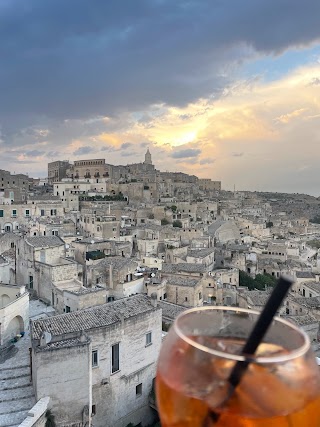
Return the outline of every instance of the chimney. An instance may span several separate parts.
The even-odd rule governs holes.
[[[319,282],[319,274],[315,274],[315,281],[318,282]]]
[[[157,294],[153,292],[151,295],[151,302],[152,306],[156,308],[157,306]]]
[[[45,347],[47,343],[45,333],[43,332],[40,338],[40,347]]]
[[[82,330],[80,334],[80,342],[86,342],[87,339],[85,334],[83,330]]]

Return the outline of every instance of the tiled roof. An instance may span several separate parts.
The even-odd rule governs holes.
[[[269,292],[265,291],[254,290],[252,291],[245,291],[241,293],[241,296],[247,297],[247,299],[251,301],[252,305],[257,306],[264,306],[269,298],[270,294]]]
[[[0,235],[0,242],[7,241],[15,241],[20,239],[20,236],[14,233],[10,232],[5,232],[4,234]]]
[[[306,278],[304,279],[311,278],[315,278],[315,274],[313,272],[307,271],[296,271],[296,277],[299,278]]]
[[[158,305],[161,307],[162,311],[162,315],[163,319],[169,320],[172,321],[182,312],[188,308],[182,306],[164,301],[158,301]]]
[[[285,319],[289,319],[299,326],[304,326],[312,324],[318,323],[317,319],[312,315],[310,314],[305,314],[307,315],[288,316],[284,316]]]
[[[59,336],[64,334],[85,331],[96,328],[107,327],[121,321],[121,315],[125,320],[137,315],[154,311],[160,308],[152,306],[150,298],[145,295],[139,294],[131,297],[119,300],[79,311],[64,314],[45,319],[36,320],[31,323],[31,330],[33,339],[39,339],[43,331],[47,331],[54,336]]]
[[[311,290],[316,292],[320,294],[320,282],[312,281],[314,282],[307,282],[301,283],[301,286],[304,286]]]
[[[213,253],[214,253],[214,248],[203,248],[205,249],[193,250],[188,250],[187,255],[188,256],[190,257],[203,258]]]
[[[115,271],[120,270],[124,267],[126,266],[134,269],[138,265],[137,261],[134,260],[129,258],[116,256],[114,257],[109,257],[103,258],[100,262],[95,265],[95,268],[104,268],[102,269],[109,268],[111,264],[113,269]]]
[[[200,273],[204,273],[207,271],[207,267],[203,264],[189,263],[180,263],[176,264],[164,263],[162,265],[162,273],[177,273],[181,272]]]
[[[73,338],[75,339],[60,340],[56,342],[51,342],[46,345],[43,347],[37,347],[37,352],[41,351],[46,351],[72,347],[79,346],[87,345],[89,342],[88,338],[84,340],[86,341],[81,341],[80,338]]]
[[[106,288],[98,287],[93,287],[89,288],[83,287],[78,290],[68,290],[66,291],[76,295],[83,295],[91,293],[99,292],[100,291],[106,290]]]
[[[175,276],[171,275],[173,276],[167,276],[167,283],[171,285],[181,286],[194,287],[199,283],[199,279],[195,279],[183,276]]]
[[[303,297],[293,297],[292,300],[296,303],[309,308],[320,308],[320,297],[313,297],[309,298]]]
[[[48,247],[59,246],[64,245],[64,241],[58,236],[57,236],[51,235],[53,236],[38,236],[28,237],[25,239],[27,243],[34,247],[38,248],[41,247]]]

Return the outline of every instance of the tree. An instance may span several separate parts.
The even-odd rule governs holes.
[[[176,212],[177,208],[177,206],[173,205],[171,207],[172,212]]]
[[[265,290],[266,287],[274,287],[276,283],[277,279],[275,277],[268,274],[257,274],[255,278],[256,279],[254,279],[246,273],[245,272],[240,270],[239,273],[239,285],[242,286],[248,287],[249,290],[253,290],[256,289],[261,290]]]
[[[180,220],[177,220],[173,221],[173,225],[172,223],[173,227],[183,228],[182,227],[182,222]]]
[[[318,215],[317,214],[314,218],[310,219],[310,222],[313,223],[320,224],[320,216]]]
[[[165,218],[164,218],[162,219],[161,220],[161,225],[168,225],[169,224],[169,220]]]
[[[266,224],[266,227],[269,228],[273,227],[273,225],[274,225],[272,221],[268,221]]]

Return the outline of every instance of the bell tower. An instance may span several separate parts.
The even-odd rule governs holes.
[[[148,148],[146,153],[145,156],[144,164],[152,165],[152,161],[151,154],[149,150],[149,148]]]

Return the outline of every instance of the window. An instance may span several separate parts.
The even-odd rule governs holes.
[[[185,302],[189,301],[188,300],[187,296],[186,298],[185,296]]]
[[[152,344],[152,332],[148,332],[146,335],[146,346],[148,346]]]
[[[92,367],[97,367],[98,365],[98,350],[92,350]]]
[[[71,311],[70,306],[65,306],[65,311],[66,313],[70,313]]]
[[[3,211],[4,210],[0,210],[0,217],[3,217],[4,216]]]
[[[51,216],[55,216],[56,214],[56,209],[51,209]]]
[[[11,242],[11,248],[14,248],[15,247],[14,242]]]
[[[203,293],[199,292],[199,300],[203,299],[202,298],[202,294]]]
[[[5,231],[8,232],[12,231],[11,230],[11,226],[7,225],[5,227]]]
[[[167,294],[165,292],[163,295],[163,296],[164,301],[167,297]]]
[[[112,373],[119,371],[119,343],[112,345]]]
[[[28,209],[25,210],[25,215],[26,217],[30,216],[30,210]]]
[[[45,210],[43,209],[41,209],[40,214],[41,216],[45,216]]]
[[[14,209],[12,211],[12,217],[16,217],[17,215],[17,211],[18,210]]]
[[[141,383],[137,385],[136,388],[136,396],[141,396],[142,394],[142,383]]]
[[[96,415],[96,405],[92,405],[92,415]]]
[[[29,278],[29,288],[32,289],[33,289],[33,276],[30,275]]]

